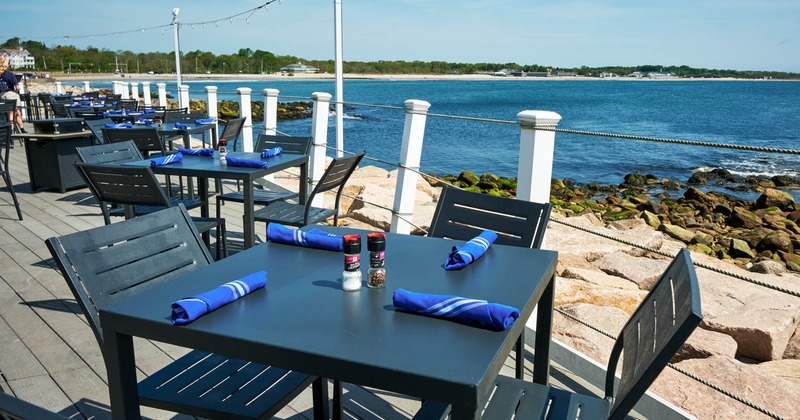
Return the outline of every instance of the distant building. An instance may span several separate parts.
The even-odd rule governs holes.
[[[294,63],[280,68],[281,73],[318,73],[320,69],[312,66],[308,66],[301,63]]]
[[[616,73],[612,72],[603,72],[598,76],[601,78],[606,78],[619,77]]]
[[[0,54],[4,55],[9,57],[10,68],[14,69],[23,68],[31,68],[35,67],[34,57],[30,55],[28,51],[20,48],[21,49],[0,49]]]

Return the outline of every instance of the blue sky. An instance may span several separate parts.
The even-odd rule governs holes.
[[[721,69],[800,72],[800,0],[674,0],[670,1],[630,0],[599,1],[585,0],[542,1],[532,0],[343,0],[344,59],[360,61],[401,60],[535,64],[559,67],[659,64]],[[0,39],[15,37],[44,41],[48,46],[67,45],[115,50],[172,52],[173,46],[171,27],[141,32],[79,38],[83,35],[97,35],[170,24],[174,6],[180,9],[182,51],[205,50],[220,54],[234,53],[241,48],[260,49],[278,54],[325,60],[334,58],[333,1],[282,0],[254,13],[247,22],[241,17],[230,21],[192,27],[188,23],[209,21],[230,16],[264,4],[267,0],[138,0],[134,1],[82,0],[76,3],[59,0],[29,0],[4,2]]]

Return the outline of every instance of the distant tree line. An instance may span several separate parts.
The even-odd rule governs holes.
[[[597,76],[605,71],[624,76],[638,71],[644,73],[652,72],[673,73],[680,77],[709,78],[721,78],[725,77],[753,79],[771,78],[776,79],[800,79],[800,73],[752,70],[744,71],[655,65],[590,67],[571,68],[537,65],[521,65],[514,63],[454,63],[442,61],[425,61],[382,60],[370,62],[347,61],[343,63],[345,73],[367,74],[473,74],[506,70],[528,72],[564,71],[586,76]],[[50,48],[38,41],[22,41],[18,38],[9,38],[0,47],[12,49],[22,47],[35,57],[35,71],[86,73],[113,73],[118,70],[124,73],[175,73],[174,52],[157,52],[139,53],[123,50],[114,51],[90,47],[83,50],[73,46],[61,45]],[[278,72],[281,67],[298,62],[317,67],[324,73],[334,73],[334,60],[310,60],[292,56],[280,56],[267,51],[244,48],[233,54],[218,55],[200,50],[181,53],[181,68],[183,73],[237,73],[254,74]]]

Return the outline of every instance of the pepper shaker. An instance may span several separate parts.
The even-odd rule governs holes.
[[[370,267],[368,271],[368,278],[367,285],[371,288],[380,288],[385,287],[386,281],[386,271],[384,267],[385,259],[385,249],[386,237],[384,233],[376,232],[367,234],[368,238],[369,261]]]

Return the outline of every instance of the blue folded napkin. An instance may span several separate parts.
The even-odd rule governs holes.
[[[195,123],[198,124],[213,124],[217,121],[216,120],[215,118],[201,118],[203,119],[199,119],[195,120]]]
[[[189,128],[185,125],[179,122],[175,122],[174,125],[174,129],[185,130]]]
[[[497,234],[490,230],[486,230],[471,240],[461,247],[453,246],[451,253],[447,257],[444,267],[447,270],[458,270],[470,264],[480,258],[497,238]]]
[[[138,111],[129,111],[128,110],[127,115],[133,116],[137,116],[142,115],[145,113]]]
[[[343,248],[342,236],[325,232],[316,228],[306,232],[296,229],[289,228],[279,223],[268,223],[267,228],[267,239],[271,242],[301,246],[341,252]]]
[[[507,329],[519,318],[520,314],[518,309],[501,304],[449,295],[440,295],[411,292],[403,289],[397,289],[393,295],[393,303],[396,308],[416,314],[448,319],[466,324],[490,329],[498,331]]]
[[[140,118],[139,117],[138,122],[146,125],[150,125],[152,124],[152,120],[145,118]]]
[[[179,147],[178,152],[186,155],[209,156],[213,156],[215,151],[211,148],[190,149]]]
[[[173,325],[185,325],[210,312],[265,286],[266,282],[266,271],[260,271],[248,275],[242,278],[222,285],[209,291],[193,296],[187,297],[171,303],[172,309],[171,318]]]
[[[282,153],[282,148],[278,146],[279,147],[272,148],[268,150],[263,151],[261,154],[261,158],[267,158],[272,157],[278,155]]]
[[[155,114],[156,112],[156,110],[152,109],[147,109],[142,112],[145,114]]]
[[[227,165],[232,166],[244,167],[259,168],[268,168],[268,163],[263,161],[246,159],[241,158],[237,158],[229,156],[226,156]]]
[[[105,126],[107,128],[132,128],[132,124],[130,123],[106,123]]]
[[[122,115],[122,110],[108,110],[110,111],[105,111],[104,114],[109,115]]]
[[[166,155],[161,157],[154,158],[150,162],[151,167],[166,165],[168,164],[181,162],[183,158],[182,153],[178,152],[178,153]]]

